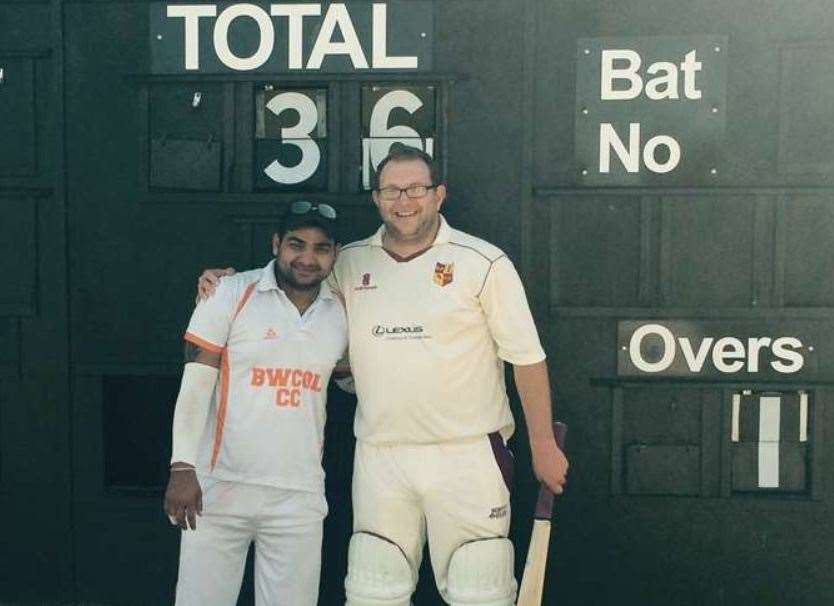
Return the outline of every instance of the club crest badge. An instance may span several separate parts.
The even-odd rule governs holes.
[[[354,287],[355,292],[356,291],[373,290],[377,288],[376,284],[372,284],[372,275],[369,273],[363,273],[361,277],[361,282],[359,286]]]
[[[433,276],[433,282],[442,287],[452,283],[453,279],[454,265],[453,263],[446,264],[437,262],[436,264]]]

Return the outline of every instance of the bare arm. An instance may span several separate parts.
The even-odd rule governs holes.
[[[557,494],[561,493],[566,480],[568,462],[564,454],[557,445],[552,429],[551,397],[547,366],[545,360],[531,365],[513,365],[516,386],[520,396],[527,426],[535,475]]]

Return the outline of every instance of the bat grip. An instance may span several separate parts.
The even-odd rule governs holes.
[[[554,499],[554,493],[548,488],[546,484],[541,483],[535,510],[534,518],[540,520],[550,520],[552,516],[552,512]],[[567,430],[567,426],[563,422],[555,421],[553,425],[554,436],[560,449],[564,450],[565,439]]]

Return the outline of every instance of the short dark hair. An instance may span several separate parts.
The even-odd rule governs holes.
[[[387,155],[379,164],[373,175],[372,182],[372,190],[379,190],[379,178],[385,166],[392,161],[407,161],[418,160],[423,162],[428,168],[430,173],[431,185],[439,185],[442,181],[439,164],[429,154],[418,148],[404,144],[400,142],[395,142],[391,146]]]
[[[316,228],[320,229],[336,244],[340,243],[337,219],[329,219],[314,211],[310,211],[303,214],[294,214],[290,207],[283,214],[277,223],[275,232],[281,240],[288,232],[305,228]]]

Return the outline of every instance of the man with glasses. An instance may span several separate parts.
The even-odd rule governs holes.
[[[354,534],[350,540],[346,592],[349,606],[407,606],[415,587],[426,538],[439,593],[452,606],[473,605],[508,606],[514,604],[517,585],[513,575],[513,548],[508,538],[512,457],[505,444],[515,428],[504,384],[504,362],[511,363],[525,414],[536,476],[560,494],[568,465],[552,434],[549,380],[545,359],[518,274],[504,252],[485,241],[451,228],[439,213],[447,193],[431,157],[419,150],[396,143],[378,168],[372,195],[384,224],[369,238],[344,246],[331,279],[345,301],[349,322],[349,356],[358,398],[354,430],[357,440],[352,490]],[[207,271],[200,282],[203,293],[215,278]]]
[[[272,240],[274,258],[265,268],[221,279],[214,296],[197,304],[185,334],[185,369],[174,413],[171,470],[164,507],[172,523],[183,529],[176,597],[177,606],[230,606],[236,603],[250,542],[255,541],[255,599],[260,606],[313,605],[317,603],[321,557],[322,521],[327,512],[321,463],[327,383],[348,342],[344,308],[325,281],[337,257],[336,211],[328,205],[298,201],[285,214]]]

